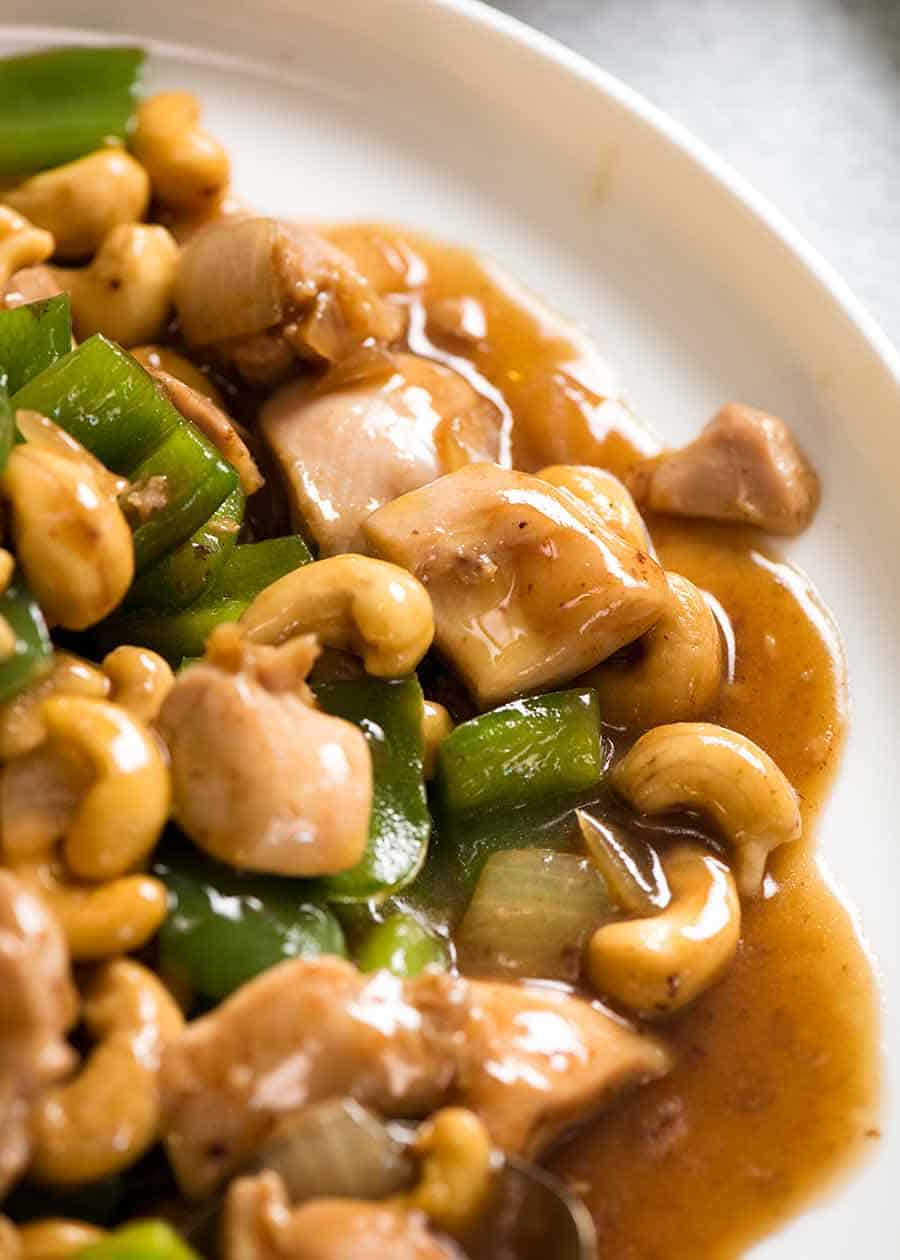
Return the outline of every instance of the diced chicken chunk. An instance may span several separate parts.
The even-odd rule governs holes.
[[[383,971],[367,977],[344,961],[323,959],[286,962],[241,989],[212,1014],[193,1022],[167,1053],[161,1074],[165,1105],[164,1136],[179,1180],[188,1195],[204,1195],[266,1139],[279,1119],[315,1100],[346,1094],[389,1116],[424,1116],[450,1100],[480,1113],[497,1143],[508,1150],[532,1152],[557,1135],[575,1117],[602,1105],[615,1090],[660,1076],[669,1069],[669,1055],[657,1040],[640,1035],[593,1004],[541,987],[513,987],[431,973],[405,982]]]
[[[182,416],[203,432],[239,474],[242,488],[247,495],[252,494],[264,484],[264,480],[245,442],[231,418],[210,399],[162,368],[149,367],[148,371],[157,381],[165,395]]]
[[[397,354],[378,377],[352,381],[327,392],[319,384],[301,380],[282,389],[262,408],[261,430],[285,476],[296,524],[312,535],[324,555],[363,550],[362,522],[375,510],[391,500],[469,462],[496,460],[500,452],[500,417],[497,409],[452,369],[410,354]]]
[[[0,869],[0,1198],[22,1170],[29,1153],[28,1123],[30,1104],[36,1092],[70,1069],[75,1056],[64,1038],[78,1007],[70,972],[68,952],[61,928],[43,902],[11,873]]]
[[[206,658],[182,672],[164,704],[157,723],[171,755],[174,817],[202,849],[238,868],[296,876],[330,875],[350,868],[360,860],[367,842],[372,796],[371,758],[364,736],[355,725],[317,710],[303,681],[317,654],[314,639],[295,639],[279,648],[252,647],[241,642],[237,626],[220,627],[210,639]]]
[[[641,507],[664,513],[754,525],[774,534],[794,535],[809,526],[819,501],[819,479],[785,424],[776,417],[740,404],[729,403],[706,425],[696,440],[683,448],[645,462],[634,470],[629,481],[632,492]]]
[[[401,334],[406,317],[400,308],[381,297],[347,254],[313,230],[271,219],[229,217],[194,234],[182,252],[175,292],[175,304],[187,344],[212,347],[252,384],[271,385],[284,378],[298,358],[318,363],[339,361],[365,342],[390,343]]]
[[[269,1171],[252,1178],[241,1178],[231,1185],[226,1200],[223,1235],[224,1239],[223,1260],[413,1260],[461,1260],[462,1254],[454,1245],[441,1243],[430,1231],[422,1214],[399,1210],[373,1202],[344,1199],[317,1199],[291,1209],[281,1178]]]
[[[48,299],[60,295],[63,291],[53,272],[48,266],[42,264],[35,266],[21,269],[12,275],[3,292],[3,307],[10,309],[23,305]]]
[[[645,632],[660,617],[667,595],[665,574],[645,551],[607,527],[587,505],[565,490],[523,473],[482,464],[467,466],[385,506],[365,521],[364,534],[375,553],[410,570],[427,587],[435,609],[436,641],[482,707],[575,678]]]

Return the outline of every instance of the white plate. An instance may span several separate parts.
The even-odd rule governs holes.
[[[771,208],[696,141],[624,86],[549,40],[469,0],[93,0],[3,0],[0,43],[10,46],[114,34],[154,44],[153,81],[197,89],[207,105],[211,127],[235,153],[238,191],[260,207],[314,218],[365,216],[403,221],[491,252],[555,306],[584,323],[614,360],[636,409],[673,442],[693,432],[723,398],[737,396],[774,410],[791,421],[822,474],[826,497],[815,526],[791,553],[814,576],[845,637],[851,677],[852,729],[838,783],[821,828],[822,853],[854,904],[881,974],[886,1003],[884,1035],[890,1059],[900,1063],[900,877],[898,713],[900,709],[900,360],[842,283]],[[762,1260],[895,1256],[900,1234],[900,1146],[896,1089],[886,1102],[885,1136],[873,1158],[834,1196],[753,1251]]]

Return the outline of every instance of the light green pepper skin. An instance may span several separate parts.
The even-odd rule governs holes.
[[[395,913],[373,927],[361,943],[356,953],[356,962],[362,971],[369,972],[385,969],[400,977],[407,978],[418,975],[427,968],[446,970],[448,966],[448,951],[446,943],[411,914]]]
[[[130,1223],[114,1231],[104,1238],[77,1253],[77,1260],[201,1260],[195,1251],[184,1242],[170,1225],[160,1220],[148,1220]]]
[[[5,702],[23,689],[49,667],[52,654],[52,644],[43,614],[27,587],[21,575],[16,575],[10,585],[0,595],[0,614],[9,624],[16,638],[15,654],[0,664],[0,703]]]
[[[69,295],[61,295],[46,300],[23,305],[10,310],[0,311],[0,379],[9,394],[15,394],[31,380],[71,350],[72,337]]]

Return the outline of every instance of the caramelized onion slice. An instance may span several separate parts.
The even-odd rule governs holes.
[[[284,229],[277,220],[269,218],[252,218],[215,223],[202,230],[188,244],[181,255],[175,286],[175,305],[184,338],[189,345],[198,346],[259,333],[281,321],[283,314],[283,287],[276,263],[276,246]]]

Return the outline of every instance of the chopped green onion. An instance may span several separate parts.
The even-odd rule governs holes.
[[[0,613],[9,624],[15,636],[16,645],[14,654],[0,663],[0,702],[4,702],[19,692],[49,666],[52,649],[49,633],[42,613],[19,573],[0,596]]]
[[[615,904],[628,914],[652,915],[665,908],[671,898],[664,870],[656,851],[642,838],[635,836],[623,837],[616,828],[598,819],[583,809],[577,809],[576,814],[585,849],[605,883]]]
[[[315,895],[311,882],[244,875],[193,853],[165,853],[153,870],[169,889],[169,912],[158,936],[161,967],[210,1000],[219,1001],[251,979],[286,959],[319,957],[325,954],[347,956],[343,934],[337,919]]]
[[[359,679],[319,683],[314,689],[323,710],[358,724],[366,736],[372,757],[374,780],[374,798],[367,850],[359,864],[347,872],[322,880],[328,896],[335,901],[353,902],[384,898],[414,880],[425,859],[431,827],[424,785],[422,728],[424,699],[418,680],[414,677],[399,680]]]
[[[140,49],[126,47],[70,47],[0,59],[0,175],[23,174],[71,161],[103,145],[111,138],[124,139],[134,109],[137,80],[146,55]]]
[[[400,977],[414,977],[429,967],[446,970],[448,963],[447,943],[412,915],[397,912],[373,927],[361,944],[356,954],[356,962],[362,971],[369,972],[385,969]]]
[[[72,342],[70,303],[68,295],[61,295],[46,300],[27,304],[8,310],[0,311],[0,380],[11,395],[15,394],[32,379],[70,351]]]
[[[455,938],[461,967],[464,971],[574,982],[579,976],[583,947],[590,933],[613,914],[606,887],[588,859],[541,848],[498,852],[486,862],[473,897]]]
[[[515,701],[459,725],[442,743],[438,751],[436,786],[444,813],[450,817],[524,808],[597,787],[609,759],[600,732],[596,692],[588,690],[571,690]]]

